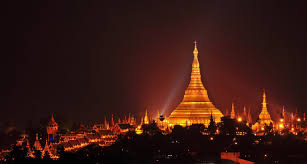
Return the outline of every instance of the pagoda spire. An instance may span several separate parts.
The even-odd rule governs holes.
[[[42,157],[44,157],[47,152],[50,156],[49,149],[48,140],[46,140],[44,149],[43,149],[42,153]]]
[[[51,118],[51,122],[55,122],[54,115],[52,112]]]
[[[104,122],[105,129],[109,129],[109,124],[106,118],[106,115],[104,118],[105,121]]]
[[[220,110],[216,108],[209,98],[207,91],[204,86],[202,82],[200,70],[200,66],[198,58],[198,54],[197,43],[195,40],[194,42],[193,58],[191,76],[189,84],[185,91],[183,98],[181,102],[170,115],[168,119],[170,124],[175,125],[181,124],[184,125],[187,121],[189,124],[198,123],[204,123],[207,127],[210,120],[210,111],[212,111],[213,117],[218,122],[222,121],[220,119],[223,115]]]
[[[211,110],[210,121],[213,121],[213,117],[212,112]]]
[[[148,113],[147,115],[147,110],[146,108],[144,120],[144,124],[149,124]]]
[[[251,111],[249,107],[248,113],[247,120],[248,123],[252,123]]]
[[[270,124],[268,123],[272,122],[270,115],[267,108],[266,94],[264,89],[263,94],[262,109],[260,114],[259,115],[259,119],[265,121],[266,124]]]
[[[232,103],[232,108],[230,116],[232,119],[235,119],[235,112],[234,107],[234,103]]]
[[[115,125],[114,120],[113,114],[111,114],[111,126],[114,126]]]
[[[244,105],[243,112],[243,116],[244,120],[247,120],[247,116],[246,107]]]
[[[283,104],[282,113],[282,117],[284,120],[286,115],[285,110],[285,106]]]
[[[195,39],[194,44],[194,52],[193,50],[194,57],[197,57],[198,55],[197,42]]]
[[[184,99],[183,97],[183,102],[210,102],[207,91],[204,86],[201,79],[200,68],[200,66],[198,58],[197,42],[195,40],[194,45],[195,43],[193,54],[194,54],[194,58],[192,64],[191,78],[188,87],[185,92]]]
[[[266,94],[264,89],[263,91],[263,98],[262,107],[262,111],[268,112],[267,111],[267,107],[266,98]]]
[[[36,133],[36,139],[33,146],[35,150],[42,150],[42,148],[40,142],[38,138],[38,133]]]

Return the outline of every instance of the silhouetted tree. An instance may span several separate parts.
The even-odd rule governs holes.
[[[235,120],[230,118],[229,116],[226,116],[221,118],[220,129],[221,134],[225,135],[229,135],[234,136],[235,134]]]
[[[201,136],[203,131],[205,130],[205,126],[202,124],[192,124],[192,125],[188,127],[188,131],[191,136],[194,137]]]
[[[51,158],[49,152],[45,152],[44,157],[43,155],[43,160],[51,160]]]
[[[154,121],[150,124],[146,124],[142,125],[143,133],[145,134],[154,135],[158,133],[161,133],[161,131],[157,125],[155,121]]]
[[[172,128],[172,133],[170,133],[174,136],[180,137],[181,135],[181,137],[184,136],[185,132],[186,132],[184,128],[183,127],[179,125],[175,125],[173,129]]]
[[[57,146],[57,153],[59,156],[60,161],[62,159],[64,159],[64,152],[65,154],[64,148],[61,144],[58,148]]]
[[[27,149],[23,149],[22,147],[18,146],[14,146],[12,150],[8,155],[6,158],[8,161],[24,161],[26,158],[27,153]]]
[[[211,115],[210,122],[208,126],[208,132],[212,135],[216,133],[217,127],[217,126],[212,116],[212,113]]]
[[[35,149],[34,154],[36,160],[41,160],[42,159],[42,155],[41,151],[37,150],[36,151]]]
[[[273,126],[272,121],[269,125],[265,125],[264,129],[265,127],[265,135],[272,135],[273,133]]]

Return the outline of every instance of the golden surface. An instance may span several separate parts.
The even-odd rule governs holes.
[[[185,91],[184,97],[181,103],[177,107],[171,114],[168,119],[170,125],[180,125],[184,126],[193,124],[194,123],[202,123],[207,126],[210,121],[211,112],[216,122],[220,122],[220,119],[223,115],[213,104],[209,99],[207,92],[201,80],[200,67],[199,69],[198,52],[197,47],[195,41],[195,47],[193,52],[194,58],[192,65],[191,79],[188,87]]]

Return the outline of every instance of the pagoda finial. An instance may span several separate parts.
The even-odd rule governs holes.
[[[285,106],[283,104],[282,113],[282,117],[285,118]]]
[[[235,114],[234,103],[232,103],[232,108],[230,116],[232,119],[235,119]]]
[[[51,121],[54,122],[55,122],[54,116],[53,112],[51,116]]]
[[[265,108],[267,108],[266,97],[265,89],[263,89],[263,100],[262,105],[263,103],[263,108],[267,109]]]
[[[146,108],[144,120],[144,124],[149,124],[149,120],[147,110]]]
[[[194,56],[197,56],[198,54],[197,45],[197,41],[195,39],[194,44],[194,51],[193,52]]]
[[[247,117],[246,106],[244,106],[243,109],[243,116],[246,121]]]

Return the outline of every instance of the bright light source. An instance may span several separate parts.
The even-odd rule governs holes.
[[[242,122],[242,118],[240,116],[237,120],[238,122]]]
[[[283,124],[279,124],[279,127],[282,128],[285,126]]]
[[[297,121],[300,122],[302,120],[299,118],[297,118]]]

